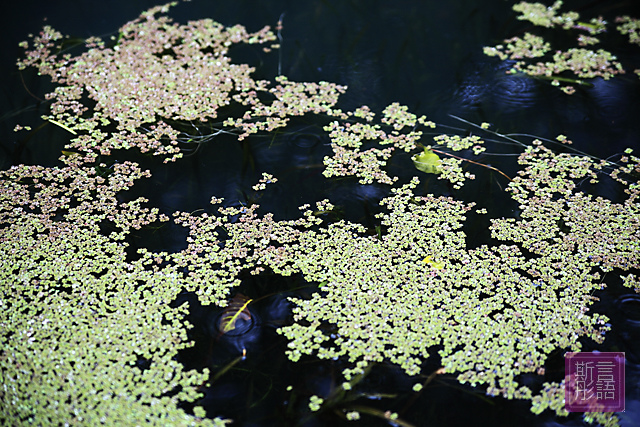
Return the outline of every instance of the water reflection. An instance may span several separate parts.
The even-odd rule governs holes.
[[[619,335],[621,340],[625,346],[626,356],[629,361],[640,365],[640,295],[634,294],[629,294],[621,296],[615,303],[622,315],[624,327],[619,329]]]
[[[224,312],[213,318],[210,325],[213,336],[217,337],[219,344],[231,349],[235,349],[234,353],[239,355],[244,354],[248,351],[255,349],[261,335],[261,331],[256,313],[249,318],[239,318],[234,327],[226,332],[222,322],[225,315]]]
[[[492,82],[488,82],[490,86],[489,90],[490,102],[501,111],[507,110],[519,110],[531,107],[538,101],[538,95],[537,84],[536,80],[526,75],[520,74],[509,75],[501,72],[503,70],[497,70],[498,72]]]
[[[588,91],[593,100],[593,113],[603,121],[612,124],[624,122],[627,118],[631,109],[629,94],[629,89],[622,79],[605,80],[600,78],[592,81],[594,87]]]
[[[499,112],[500,114],[517,113],[536,105],[540,97],[538,81],[523,74],[506,74],[512,65],[507,62],[494,65],[483,63],[477,64],[479,69],[470,72],[463,80],[456,91],[455,100],[461,110],[473,110],[483,108]]]

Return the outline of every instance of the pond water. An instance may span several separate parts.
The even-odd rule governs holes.
[[[540,80],[504,74],[509,65],[481,53],[483,46],[494,45],[527,29],[510,8],[512,2],[459,0],[445,2],[320,0],[302,1],[195,1],[177,6],[170,14],[178,22],[209,17],[225,25],[244,24],[251,32],[283,19],[282,50],[267,55],[256,49],[239,49],[231,54],[234,60],[256,66],[256,78],[273,79],[279,71],[293,81],[327,81],[349,86],[338,106],[347,111],[366,104],[376,113],[394,101],[456,133],[465,134],[474,128],[456,116],[472,123],[488,122],[500,134],[520,134],[552,139],[561,134],[574,141],[574,148],[603,159],[640,144],[640,81],[632,73],[610,80],[595,79],[591,88],[581,88],[571,97]],[[199,403],[210,416],[230,417],[240,425],[353,425],[330,412],[308,413],[309,395],[330,396],[346,365],[341,361],[321,361],[310,357],[294,364],[286,358],[287,341],[275,330],[291,321],[290,296],[308,298],[318,290],[317,283],[307,283],[302,276],[245,275],[235,307],[253,301],[231,334],[222,332],[220,323],[225,310],[200,305],[193,294],[184,293],[175,304],[189,301],[194,347],[181,352],[178,359],[189,368],[211,368],[213,378]],[[322,175],[322,161],[332,150],[320,119],[298,118],[281,132],[250,137],[243,145],[223,134],[213,142],[187,148],[185,160],[169,165],[134,154],[126,154],[152,171],[153,177],[125,194],[130,199],[143,195],[164,212],[212,211],[210,196],[224,197],[229,206],[260,203],[262,212],[273,212],[276,220],[298,217],[298,206],[327,198],[340,208],[340,218],[359,223],[375,233],[380,200],[388,195],[388,185],[359,185],[355,179],[327,180]],[[51,89],[45,79],[12,69],[13,59],[21,55],[17,43],[46,24],[75,37],[110,34],[156,1],[114,1],[94,3],[78,1],[27,1],[1,6],[6,49],[2,59],[3,85],[0,166],[3,170],[20,163],[54,165],[68,134],[54,126],[48,126],[27,141],[18,141],[11,131],[16,123],[34,122],[47,108],[36,99]],[[459,385],[453,376],[437,378],[419,394],[410,391],[414,381],[394,365],[376,365],[359,387],[360,395],[349,405],[381,412],[391,409],[412,425],[538,425],[582,425],[580,413],[561,420],[546,412],[538,417],[529,412],[529,402],[487,397],[483,390]],[[622,425],[633,426],[640,422],[640,297],[605,276],[607,285],[592,310],[608,314],[612,328],[602,346],[584,340],[584,350],[626,351],[627,413],[620,414]],[[499,181],[477,171],[477,181],[458,191],[436,179],[427,180],[428,192],[469,200],[481,198],[484,206],[505,216],[517,215],[518,205],[503,194]],[[186,248],[184,227],[168,226],[161,231],[142,230],[131,235],[132,251],[139,247],[172,252]],[[565,9],[612,20],[614,16],[632,13],[633,0],[615,2],[565,1]],[[485,220],[475,215],[464,225],[470,248],[490,241]],[[250,189],[265,170],[277,177],[281,185],[259,200]],[[563,352],[558,348],[548,360],[544,381],[560,381],[564,375]],[[490,163],[512,176],[519,147],[507,147]],[[615,53],[631,69],[640,68],[639,49],[620,47]],[[398,161],[389,166],[404,181],[417,173]],[[615,201],[620,199],[605,182],[595,191]],[[431,373],[439,368],[436,351],[421,371]],[[389,425],[377,415],[362,420],[363,425]]]

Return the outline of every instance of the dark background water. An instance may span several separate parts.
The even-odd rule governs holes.
[[[350,1],[346,0],[274,1],[195,1],[172,8],[171,16],[178,22],[209,17],[226,25],[243,24],[251,32],[284,18],[282,51],[266,55],[255,49],[238,50],[233,57],[257,67],[256,78],[274,79],[279,69],[293,81],[329,81],[350,86],[339,105],[346,110],[366,104],[377,112],[394,101],[438,123],[466,130],[467,126],[449,116],[456,115],[476,123],[487,121],[500,133],[523,133],[550,139],[561,133],[571,138],[579,149],[606,159],[628,147],[640,147],[640,83],[630,71],[640,67],[639,49],[612,35],[610,45],[630,73],[609,81],[593,80],[594,86],[569,96],[543,82],[504,74],[508,66],[482,54],[482,47],[533,29],[516,20],[509,1]],[[246,192],[264,169],[288,184],[260,204],[280,218],[292,217],[300,204],[328,197],[343,207],[346,218],[373,227],[372,212],[387,190],[378,186],[361,186],[351,182],[328,183],[320,176],[322,157],[328,153],[320,122],[296,121],[279,135],[251,138],[248,150],[224,139],[200,148],[198,152],[175,165],[163,166],[150,162],[155,178],[136,189],[165,211],[206,209],[212,193],[236,204],[249,202]],[[236,360],[238,345],[251,349],[250,357],[236,365],[207,391],[205,404],[212,414],[233,417],[242,425],[275,425],[300,421],[310,394],[326,394],[345,366],[310,359],[294,365],[283,358],[284,342],[273,331],[289,319],[288,295],[306,296],[313,288],[292,289],[306,286],[301,278],[262,277],[245,279],[242,292],[254,295],[269,295],[252,308],[259,325],[244,337],[214,341],[217,311],[200,307],[190,295],[183,296],[194,306],[191,319],[197,346],[181,356],[191,366],[221,369]],[[28,140],[11,130],[18,123],[37,126],[47,107],[38,101],[51,86],[30,72],[17,73],[14,60],[23,53],[17,44],[46,24],[73,37],[108,36],[157,1],[26,1],[0,5],[0,27],[4,49],[0,61],[1,88],[0,103],[0,169],[19,163],[54,165],[68,134],[54,126],[46,126]],[[394,399],[359,399],[369,406],[403,411],[403,418],[417,425],[580,425],[579,416],[563,420],[530,415],[526,403],[484,398],[483,393],[458,386],[454,380],[439,380],[412,402],[411,381],[393,367],[377,367],[360,387],[368,393],[397,393]],[[640,348],[639,299],[613,282],[593,309],[611,314],[612,329],[604,349],[627,352],[627,412],[623,417],[624,426],[640,422]],[[634,14],[635,0],[619,1],[566,1],[563,10],[578,10],[585,19],[602,15],[611,23],[615,15]],[[135,244],[171,250],[184,248],[184,231],[177,227],[162,235],[140,233]],[[455,196],[484,195],[489,205],[501,204],[494,182],[478,181]],[[558,352],[548,362],[553,381],[561,379],[562,355]],[[304,420],[310,425],[336,424],[337,417],[328,414]],[[465,231],[481,240],[486,237],[472,228]],[[447,194],[452,190],[440,184],[439,192]],[[292,384],[298,395],[283,391]],[[426,364],[425,373],[438,368]],[[249,158],[256,169],[247,168]]]

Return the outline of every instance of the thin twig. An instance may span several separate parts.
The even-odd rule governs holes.
[[[277,28],[277,36],[280,45],[278,50],[279,54],[278,71],[278,75],[281,76],[282,74],[281,67],[282,69],[282,50],[283,38],[281,32],[281,31],[283,27],[283,20],[285,13],[283,12],[280,16],[277,25],[276,30]]]
[[[513,180],[507,175],[503,172],[496,168],[488,165],[477,162],[464,158],[445,152],[431,148],[431,151],[442,155],[446,155],[460,160],[463,161],[469,162],[476,165],[491,169],[499,173],[511,181]]]

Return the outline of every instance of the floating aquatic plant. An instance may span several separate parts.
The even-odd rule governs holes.
[[[576,12],[568,12],[558,16],[556,13],[562,5],[563,1],[555,1],[553,5],[548,7],[540,3],[520,2],[513,6],[513,10],[522,13],[518,18],[520,20],[527,20],[533,23],[533,24],[545,27],[552,27],[558,25],[562,26],[567,29],[572,27],[579,16]]]
[[[130,203],[117,203],[116,195],[147,174],[131,163],[115,164],[107,179],[97,175],[94,168],[45,168],[37,166],[18,166],[0,174],[4,185],[0,194],[0,221],[3,225],[0,241],[0,303],[2,307],[0,316],[2,348],[1,369],[3,419],[13,424],[104,423],[127,424],[138,423],[196,425],[224,425],[223,420],[199,419],[178,408],[178,403],[197,399],[196,387],[206,379],[207,372],[186,371],[175,359],[177,352],[189,345],[183,320],[187,307],[170,308],[169,304],[181,290],[180,275],[173,266],[159,268],[156,261],[162,254],[146,254],[130,262],[122,239],[129,231],[166,218],[157,215],[157,210],[143,207],[141,199]],[[99,228],[107,222],[113,223],[117,229],[106,236]]]
[[[633,44],[640,45],[640,20],[629,16],[623,16],[616,18],[615,22],[619,24],[616,28],[620,33],[625,34],[629,36],[629,42]]]
[[[277,85],[269,88],[269,82],[252,79],[254,69],[246,64],[233,64],[227,53],[236,44],[262,44],[275,40],[276,36],[266,27],[252,34],[240,25],[227,28],[209,19],[193,21],[185,25],[177,25],[167,16],[157,16],[177,3],[151,8],[135,20],[122,27],[115,43],[108,44],[99,38],[88,38],[85,53],[74,57],[69,54],[55,54],[65,37],[48,25],[30,42],[20,43],[27,50],[26,57],[18,62],[18,68],[35,67],[41,75],[49,75],[58,87],[46,97],[52,101],[51,112],[44,119],[70,132],[74,137],[64,149],[84,153],[88,162],[98,155],[108,155],[114,150],[136,147],[142,152],[164,157],[166,161],[174,161],[182,156],[180,142],[194,140],[196,136],[183,134],[168,123],[179,121],[198,124],[217,118],[220,110],[233,102],[248,108],[239,118],[225,117],[226,132],[239,132],[239,140],[259,131],[268,132],[288,124],[288,117],[313,112],[329,112],[345,88],[331,83],[292,83],[282,76],[276,78]],[[260,94],[272,98],[270,102],[260,102]]]
[[[330,83],[297,83],[280,76],[275,83],[253,80],[251,66],[233,63],[227,54],[235,43],[268,43],[276,38],[267,27],[253,34],[239,26],[227,28],[208,19],[177,25],[164,15],[170,6],[159,6],[122,27],[111,44],[92,37],[80,56],[53,53],[64,37],[48,26],[29,43],[20,67],[34,66],[59,86],[48,96],[53,102],[45,120],[70,132],[60,167],[18,166],[0,173],[0,257],[2,264],[0,295],[2,405],[13,419],[26,423],[146,423],[186,425],[224,425],[224,419],[205,419],[206,410],[198,406],[189,414],[180,405],[200,399],[199,387],[208,380],[209,371],[187,371],[174,359],[178,351],[191,345],[187,338],[186,306],[170,307],[180,292],[194,292],[201,303],[227,307],[220,321],[223,334],[232,331],[239,319],[251,319],[249,297],[228,298],[244,274],[298,275],[320,287],[310,298],[292,297],[294,322],[278,330],[289,341],[287,355],[294,362],[305,356],[344,361],[344,381],[334,396],[309,395],[311,412],[336,405],[376,363],[398,365],[409,375],[418,375],[436,347],[442,367],[432,375],[452,375],[461,383],[483,388],[488,395],[530,400],[534,414],[550,409],[563,416],[563,383],[546,383],[538,393],[522,382],[523,373],[542,376],[549,353],[557,349],[581,350],[583,337],[601,344],[609,328],[606,315],[590,311],[605,274],[620,274],[623,284],[638,291],[640,160],[629,151],[615,163],[596,160],[586,155],[556,153],[537,140],[530,146],[520,143],[519,172],[507,188],[521,209],[518,218],[490,218],[494,244],[471,248],[462,227],[475,202],[421,193],[419,177],[403,180],[387,171],[387,161],[397,152],[414,153],[413,164],[406,155],[406,170],[437,174],[451,181],[455,190],[473,176],[462,165],[485,165],[470,158],[485,153],[485,144],[479,136],[435,135],[427,146],[423,131],[436,125],[395,102],[377,115],[365,106],[345,112],[335,107],[344,88]],[[291,116],[322,116],[333,153],[324,159],[326,178],[354,176],[363,184],[386,183],[390,194],[382,199],[376,234],[357,222],[322,220],[324,214],[338,209],[329,199],[300,207],[300,217],[279,221],[256,205],[234,206],[211,194],[212,213],[171,212],[173,222],[189,229],[184,250],[171,253],[127,250],[131,231],[170,220],[144,198],[123,201],[122,194],[142,178],[153,178],[135,163],[111,161],[111,150],[136,149],[179,162],[181,144],[193,138],[181,126],[203,129],[214,119],[222,121],[197,143],[210,142],[221,131],[249,144],[253,134],[286,126]],[[547,26],[580,26],[573,14],[556,16],[559,2],[543,14],[538,6],[519,6],[527,20]],[[547,54],[543,40],[527,36],[495,51],[514,60]],[[627,198],[616,202],[592,195],[584,187],[606,176],[619,184]],[[367,413],[399,422],[398,414],[352,405],[344,417],[355,420]],[[265,172],[253,188],[267,196],[278,178]],[[585,419],[615,426],[617,418],[610,414],[587,414]],[[226,118],[225,107],[234,102],[243,112]],[[417,394],[426,383],[412,387]],[[484,207],[475,212],[493,215]]]
[[[523,37],[513,37],[496,46],[484,48],[484,53],[489,56],[496,56],[503,60],[515,60],[509,73],[524,73],[530,76],[551,81],[553,85],[558,86],[567,94],[574,94],[576,85],[589,85],[588,80],[599,76],[606,80],[626,72],[615,56],[605,49],[589,49],[585,47],[596,45],[601,41],[594,34],[605,32],[608,24],[601,18],[595,18],[588,22],[580,22],[578,12],[557,13],[562,5],[562,1],[556,1],[552,6],[547,7],[540,3],[521,2],[513,6],[513,10],[522,13],[516,18],[529,21],[535,25],[550,28],[559,27],[565,30],[576,30],[585,32],[577,36],[577,42],[580,47],[572,47],[566,50],[553,49],[552,57],[544,61],[538,60],[545,58],[552,50],[551,44],[540,36],[525,32]],[[615,21],[622,24],[616,28],[621,32],[629,35],[630,43],[637,43],[637,20],[624,15]]]

